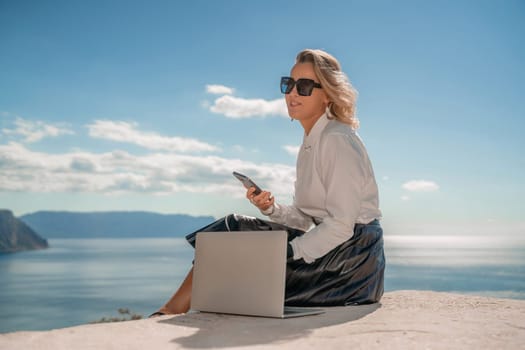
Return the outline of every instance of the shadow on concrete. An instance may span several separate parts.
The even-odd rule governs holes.
[[[326,313],[318,315],[286,319],[279,319],[196,312],[174,317],[170,319],[159,321],[161,323],[185,327],[196,328],[197,332],[189,336],[176,338],[171,341],[189,349],[198,348],[223,348],[275,343],[281,343],[300,338],[307,337],[316,329],[347,323],[360,319],[380,308],[381,304],[325,308]]]

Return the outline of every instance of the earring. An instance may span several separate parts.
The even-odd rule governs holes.
[[[331,108],[333,104],[333,102],[329,102],[327,105],[326,110],[325,110],[327,118],[330,119],[332,118],[331,112]]]

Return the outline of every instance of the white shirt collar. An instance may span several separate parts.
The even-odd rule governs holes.
[[[303,147],[310,147],[316,144],[319,139],[322,132],[326,126],[330,121],[328,118],[326,113],[324,113],[316,122],[310,131],[309,135],[304,134],[303,141]]]

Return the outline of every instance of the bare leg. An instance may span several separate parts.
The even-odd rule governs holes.
[[[189,310],[191,301],[192,280],[193,276],[193,266],[188,273],[185,279],[176,292],[165,305],[157,311],[166,314],[180,314],[185,313]]]

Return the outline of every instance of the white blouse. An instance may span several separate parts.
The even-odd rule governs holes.
[[[355,223],[368,223],[373,220],[382,218],[379,208],[378,190],[372,166],[365,147],[357,133],[349,125],[327,118],[326,114],[321,116],[308,135],[305,134],[297,159],[294,203],[290,205],[276,204],[262,214],[270,216],[273,221],[295,228],[307,231],[304,235],[291,241],[295,259],[303,258],[305,262],[310,263],[323,256],[333,249],[353,236],[353,231]]]

